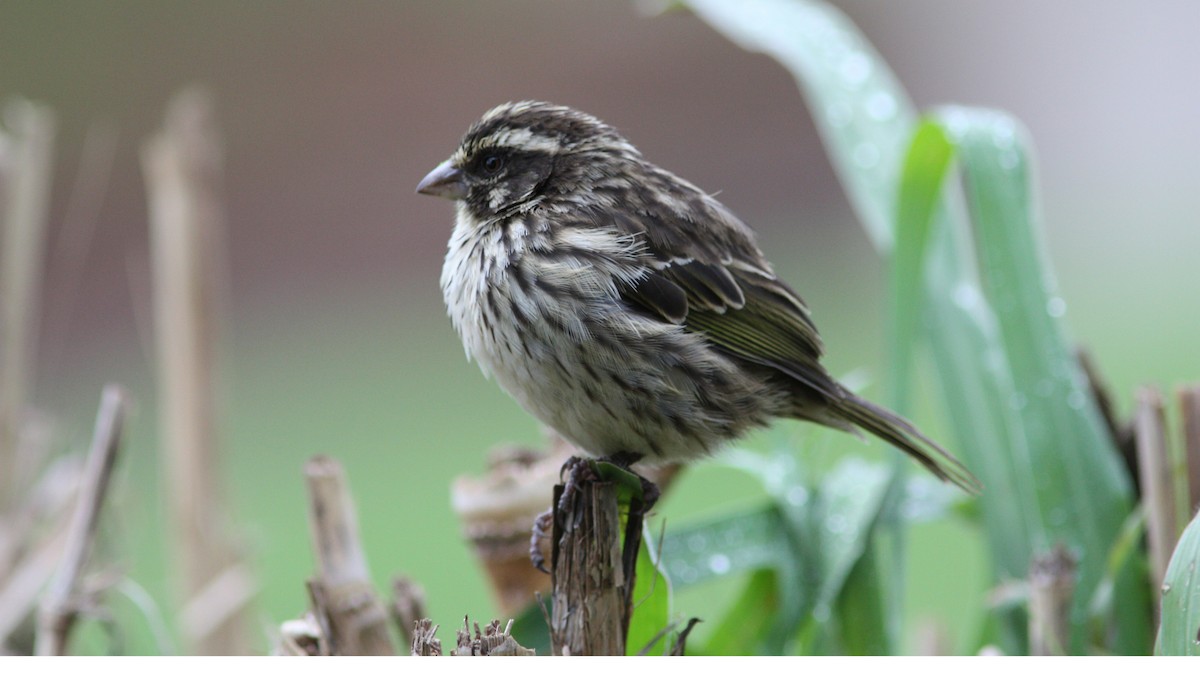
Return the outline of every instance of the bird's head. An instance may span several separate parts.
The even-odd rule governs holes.
[[[506,103],[489,111],[468,130],[456,151],[417,185],[417,193],[439,196],[462,202],[477,219],[489,219],[549,196],[588,189],[596,181],[617,172],[624,163],[639,158],[637,151],[610,126],[592,116],[567,107],[540,102]]]

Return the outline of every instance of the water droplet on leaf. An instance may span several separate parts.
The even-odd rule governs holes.
[[[869,77],[871,69],[871,63],[867,55],[861,52],[855,52],[848,55],[842,62],[840,69],[840,74],[844,83],[852,87],[856,87],[860,85]]]
[[[865,104],[867,114],[873,119],[879,121],[884,121],[892,118],[897,113],[897,105],[893,96],[886,92],[880,91],[869,96]]]
[[[1047,301],[1046,310],[1049,315],[1054,318],[1059,318],[1065,315],[1066,311],[1066,302],[1060,297],[1052,297]]]
[[[808,490],[802,486],[792,486],[787,492],[785,498],[789,505],[794,506],[803,506],[808,500]]]
[[[721,575],[729,572],[731,568],[731,562],[728,556],[721,554],[714,554],[709,558],[708,563],[709,569],[715,574]]]

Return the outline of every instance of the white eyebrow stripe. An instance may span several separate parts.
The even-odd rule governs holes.
[[[552,153],[560,148],[560,141],[556,138],[534,133],[530,130],[525,128],[507,129],[495,133],[488,139],[496,146],[500,146],[523,150],[541,151]]]

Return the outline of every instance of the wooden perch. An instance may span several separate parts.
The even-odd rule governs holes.
[[[341,465],[329,457],[317,456],[306,464],[305,471],[310,503],[309,520],[314,556],[317,562],[318,576],[310,582],[314,613],[328,621],[328,635],[332,653],[340,655],[393,655],[395,651],[387,631],[387,613],[373,589],[365,556],[361,545],[355,509]]]
[[[554,497],[551,568],[553,593],[550,631],[553,655],[624,655],[635,579],[636,561],[641,541],[643,505],[637,498],[632,500],[623,532],[618,503],[619,487],[613,482],[603,481],[594,473],[595,463],[583,460],[572,460],[564,470],[570,475],[566,485],[555,486]]]
[[[221,152],[210,97],[195,88],[177,95],[170,103],[163,130],[143,146],[142,157],[149,202],[161,439],[168,484],[171,542],[184,606],[205,593],[204,606],[223,607],[224,616],[217,622],[209,618],[181,626],[192,652],[205,655],[248,653],[252,627],[245,596],[236,599],[240,606],[228,609],[233,602],[216,600],[209,593],[228,570],[241,568],[242,551],[228,532],[228,517],[221,481],[217,412],[218,341],[220,336],[225,282],[221,188]],[[225,585],[240,590],[245,585]]]
[[[546,499],[559,481],[563,462],[580,452],[555,432],[547,430],[546,450],[518,446],[502,446],[489,451],[489,471],[482,476],[464,475],[456,477],[451,489],[451,503],[462,525],[463,531],[488,577],[496,605],[501,615],[516,616],[532,606],[537,595],[548,595],[551,590],[549,576],[530,565],[530,532],[535,520],[546,511]],[[667,490],[682,466],[669,464],[647,469],[645,475],[663,490]],[[549,537],[539,539],[539,554],[544,560],[551,557]]]
[[[1143,387],[1137,391],[1135,418],[1136,439],[1142,499],[1146,513],[1152,579],[1155,588],[1160,588],[1179,534],[1176,515],[1175,494],[1165,423],[1162,397],[1155,388]],[[1161,600],[1159,593],[1154,593],[1156,608]]]
[[[1031,563],[1029,575],[1029,635],[1031,655],[1062,655],[1068,653],[1070,645],[1070,608],[1075,586],[1076,562],[1064,546],[1058,545],[1051,552],[1035,557]]]
[[[43,596],[40,608],[35,652],[40,656],[65,655],[70,631],[82,602],[82,576],[97,533],[101,514],[121,441],[126,411],[126,397],[118,387],[110,385],[104,389],[83,477],[83,486],[76,503],[68,531],[66,549],[51,583]]]

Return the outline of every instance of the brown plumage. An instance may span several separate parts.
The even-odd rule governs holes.
[[[908,453],[937,476],[973,491],[979,484],[961,464],[903,418],[846,390],[821,366],[822,343],[805,303],[774,271],[757,246],[752,231],[717,201],[690,183],[650,163],[613,128],[585,113],[544,103],[524,102],[496,107],[470,128],[456,152],[422,181],[417,191],[455,199],[458,211],[441,279],[448,311],[470,357],[533,414],[593,456],[643,457],[648,461],[683,461],[709,454],[723,443],[778,417],[798,418],[845,430],[863,429]]]

